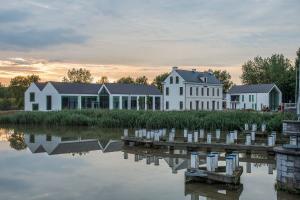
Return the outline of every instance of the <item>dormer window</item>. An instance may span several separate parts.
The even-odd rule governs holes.
[[[207,83],[207,77],[204,77],[204,82]]]
[[[173,77],[171,75],[170,80],[170,84],[173,84]]]

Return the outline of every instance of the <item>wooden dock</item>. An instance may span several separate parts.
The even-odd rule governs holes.
[[[207,169],[202,167],[198,169],[188,169],[185,173],[185,181],[187,182],[194,181],[201,182],[216,183],[220,183],[234,185],[238,185],[240,182],[240,176],[242,175],[243,171],[243,167],[240,166],[234,171],[232,175],[229,175],[225,174],[225,166],[221,166],[217,168],[215,172],[205,170]]]
[[[236,151],[240,151],[238,152],[244,151],[249,152],[253,151],[262,152],[266,152],[270,154],[274,154],[273,146],[256,145],[234,144],[215,143],[193,142],[190,143],[181,141],[167,142],[169,141],[156,141],[139,138],[123,137],[122,140],[124,141],[125,145],[133,145],[137,146],[139,145],[143,145],[147,147],[162,147],[162,146],[166,147],[177,148],[185,148],[192,151],[198,149],[215,150]]]

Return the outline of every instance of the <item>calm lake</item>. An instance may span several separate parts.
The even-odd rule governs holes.
[[[212,185],[201,183],[185,183],[184,173],[188,165],[187,160],[184,156],[186,150],[178,150],[178,157],[168,157],[168,150],[162,149],[151,150],[139,147],[125,147],[120,139],[123,134],[123,129],[72,128],[59,129],[53,128],[29,127],[6,127],[0,129],[0,200],[20,199],[24,200],[35,199],[58,199],[62,200],[81,199],[90,200],[94,199],[109,200],[121,199],[126,200],[146,200],[161,199],[165,200],[184,199],[262,199],[266,200],[273,199],[299,199],[299,196],[294,196],[275,190],[276,176],[276,166],[275,157],[262,154],[240,154],[240,164],[244,169],[241,178],[241,185],[239,189],[234,191],[218,185]]]

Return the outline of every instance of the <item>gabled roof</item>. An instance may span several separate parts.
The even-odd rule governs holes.
[[[43,90],[47,83],[43,83],[37,82],[35,83],[34,83],[39,89],[40,91]]]
[[[110,93],[111,94],[121,94],[140,95],[161,95],[161,93],[158,89],[157,87],[151,85],[135,84],[130,84],[112,83],[108,83],[104,84]]]
[[[200,72],[194,71],[182,70],[176,69],[178,70],[174,70],[187,82],[191,82],[202,83],[206,83],[204,82],[201,78],[207,77],[207,83],[212,84],[222,84],[221,81],[216,78],[212,73],[208,72]]]
[[[103,153],[113,152],[122,150],[123,144],[123,142],[118,140],[110,140],[107,145],[103,148]]]
[[[261,84],[243,85],[236,85],[231,88],[228,92],[229,94],[244,93],[266,93],[270,92],[273,87],[275,86],[277,86],[273,83],[269,84]]]
[[[51,152],[49,152],[48,151],[49,155],[59,154],[74,153],[87,152],[97,150],[101,150],[101,148],[98,142],[98,140],[90,140],[88,141],[75,141],[62,143],[58,144],[56,148]]]
[[[58,82],[50,82],[58,92],[58,93],[63,94],[90,94],[97,95],[99,90],[100,89],[102,85],[100,84],[82,83],[76,83]]]

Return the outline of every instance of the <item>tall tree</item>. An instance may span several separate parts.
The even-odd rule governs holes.
[[[25,91],[29,86],[32,82],[39,82],[40,80],[39,76],[37,75],[30,75],[26,76],[17,76],[11,79],[10,81],[9,90],[11,91],[11,95],[16,99],[17,106],[20,108],[22,108],[24,104],[24,93]]]
[[[253,60],[250,60],[243,64],[242,69],[242,74],[241,78],[243,83],[246,84],[272,83],[275,83],[279,87],[282,92],[283,96],[283,102],[287,102],[294,101],[295,89],[295,67],[292,65],[290,60],[286,58],[281,54],[275,54],[270,57],[263,58],[259,56],[254,58]]]
[[[152,85],[155,85],[162,93],[163,88],[162,87],[163,82],[169,75],[169,73],[165,73],[161,74],[155,77],[152,83]]]
[[[297,56],[295,61],[296,75],[296,86],[295,90],[296,90],[295,102],[297,102],[297,99],[299,95],[299,85],[300,69],[300,47],[296,53]]]
[[[117,79],[117,83],[131,84],[136,82],[134,80],[132,77],[128,76],[129,77],[123,77],[118,80]]]
[[[135,81],[137,84],[142,84],[147,85],[148,83],[148,78],[145,76],[139,76],[141,77],[137,77]]]
[[[108,77],[106,76],[102,76],[96,83],[102,84],[109,83]]]
[[[223,83],[223,91],[226,92],[229,90],[229,89],[233,84],[232,80],[231,82],[231,77],[230,73],[225,70],[221,71],[222,70],[216,70],[211,72],[213,72],[213,73],[216,77],[217,78]]]
[[[64,82],[81,83],[91,83],[93,79],[93,78],[89,70],[82,68],[77,69],[73,68],[70,70],[68,70],[66,78],[65,76],[62,81]]]

